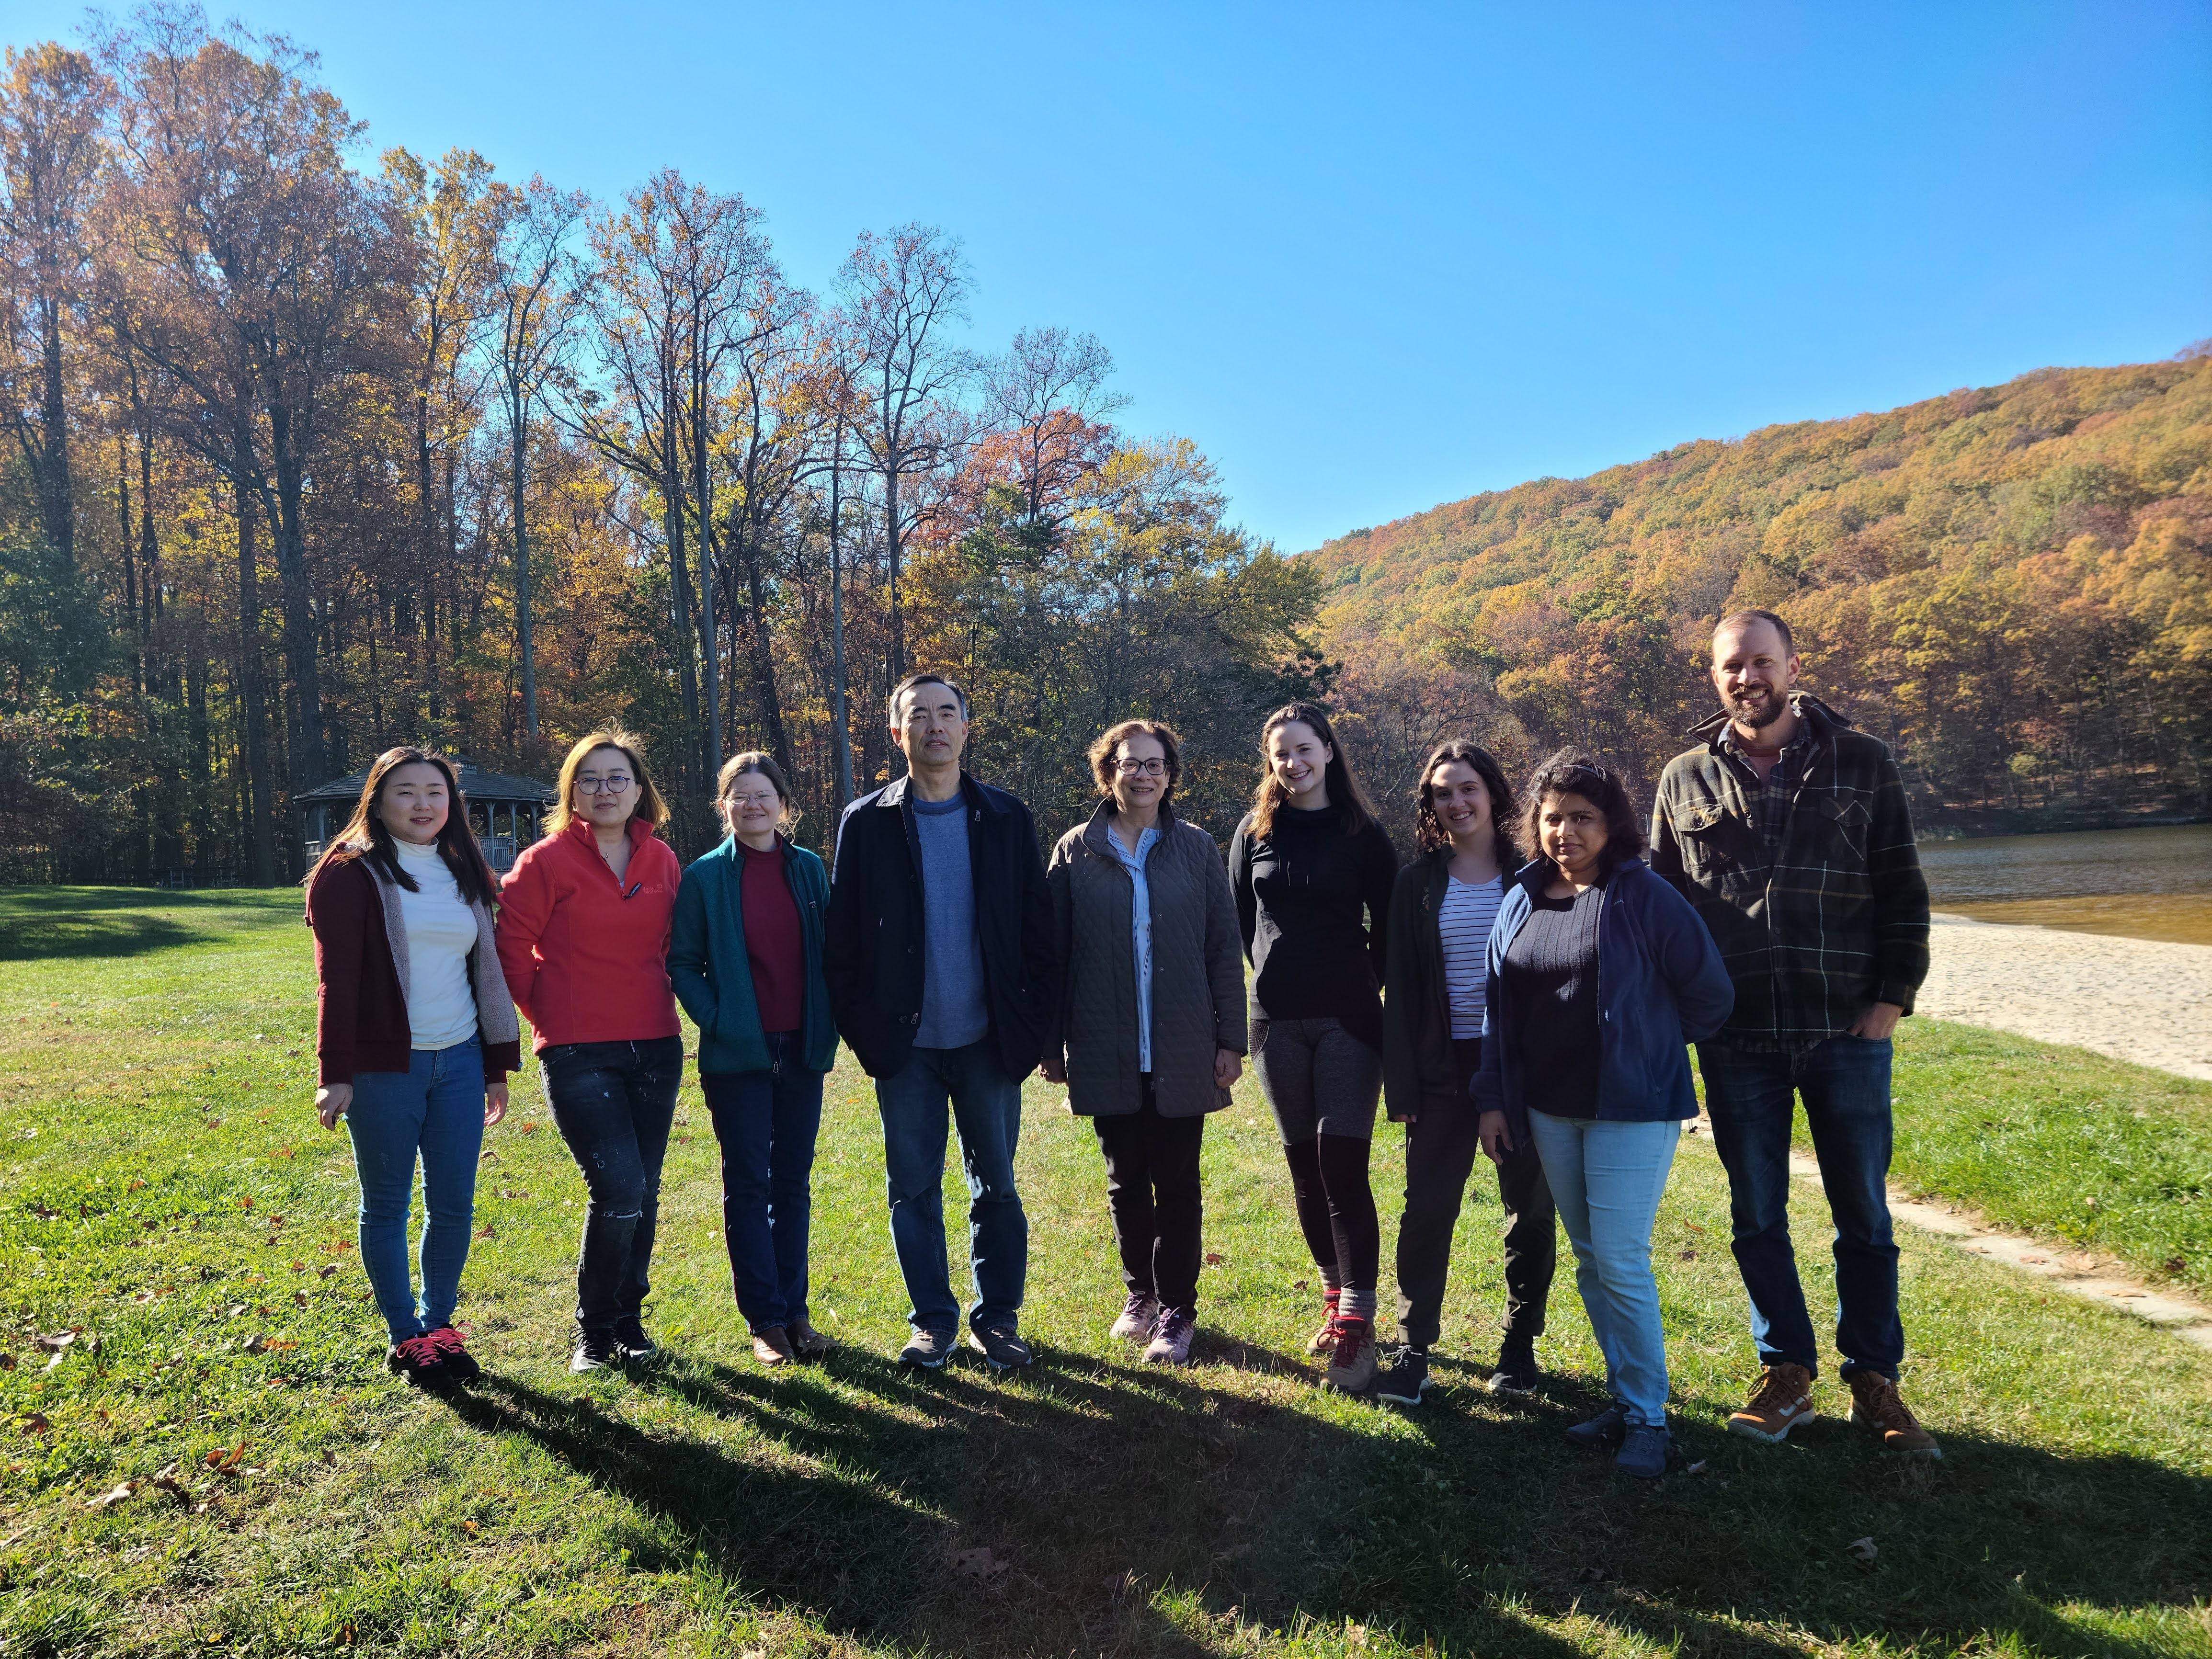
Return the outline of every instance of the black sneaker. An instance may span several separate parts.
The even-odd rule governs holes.
[[[1565,1431],[1565,1437],[1573,1443],[1587,1448],[1620,1447],[1626,1437],[1628,1428],[1623,1407],[1616,1401],[1595,1417],[1572,1425]]]
[[[482,1366],[466,1349],[462,1334],[449,1325],[428,1331],[425,1338],[438,1353],[445,1372],[455,1381],[465,1383],[477,1380],[482,1375]]]
[[[418,1389],[438,1388],[453,1380],[445,1365],[444,1357],[427,1334],[420,1334],[388,1348],[386,1363],[389,1369]]]
[[[1035,1356],[1029,1346],[1010,1328],[996,1328],[989,1329],[970,1330],[968,1338],[969,1345],[981,1354],[993,1370],[1002,1370],[1019,1368],[1032,1364]]]
[[[950,1359],[956,1346],[955,1339],[949,1334],[916,1328],[910,1330],[908,1340],[897,1355],[898,1363],[907,1366],[932,1370],[943,1368]]]
[[[619,1320],[615,1327],[613,1340],[623,1358],[629,1360],[644,1361],[655,1358],[659,1352],[657,1346],[647,1333],[639,1316],[633,1315]]]
[[[617,1364],[622,1358],[622,1352],[611,1332],[579,1332],[568,1370],[573,1374],[584,1374]]]
[[[1406,1407],[1418,1407],[1425,1392],[1431,1383],[1426,1351],[1408,1344],[1398,1347],[1371,1386],[1376,1399]]]
[[[1534,1354],[1533,1343],[1508,1342],[1501,1347],[1497,1364],[1486,1385],[1489,1394],[1514,1400],[1534,1395],[1542,1376]]]

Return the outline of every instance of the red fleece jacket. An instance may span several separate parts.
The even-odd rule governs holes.
[[[497,950],[514,1003],[532,1025],[536,1051],[557,1044],[654,1039],[679,1034],[677,1005],[665,967],[670,926],[682,869],[675,854],[641,818],[629,823],[632,851],[625,876],[618,882],[599,850],[592,827],[580,819],[523,852],[502,884],[497,927]]]

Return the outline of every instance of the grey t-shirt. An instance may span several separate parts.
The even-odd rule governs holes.
[[[977,932],[965,797],[958,793],[945,802],[931,802],[910,796],[920,844],[925,930],[925,954],[921,1012],[915,1038],[915,1047],[957,1049],[983,1039],[990,1029]]]

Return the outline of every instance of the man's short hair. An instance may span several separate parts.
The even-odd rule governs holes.
[[[1779,633],[1787,654],[1795,654],[1794,637],[1790,625],[1782,617],[1771,611],[1759,608],[1751,608],[1734,611],[1720,618],[1714,627],[1715,636],[1723,630],[1743,628],[1759,621],[1769,623]]]
[[[953,693],[959,705],[962,719],[968,718],[968,702],[963,689],[948,678],[937,672],[924,672],[908,675],[892,690],[888,701],[887,711],[890,722],[895,726],[899,722],[901,701],[908,692],[926,684],[935,684],[945,686]]]

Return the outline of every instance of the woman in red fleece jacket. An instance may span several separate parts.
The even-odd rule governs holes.
[[[548,835],[520,855],[502,886],[496,945],[510,992],[533,1029],[550,1109],[585,1177],[588,1194],[577,1271],[576,1340],[569,1369],[580,1373],[657,1352],[642,1325],[661,1170],[683,1068],[681,1031],[665,961],[680,864],[655,831],[670,816],[647,772],[639,739],[611,725],[578,742],[563,763]]]

